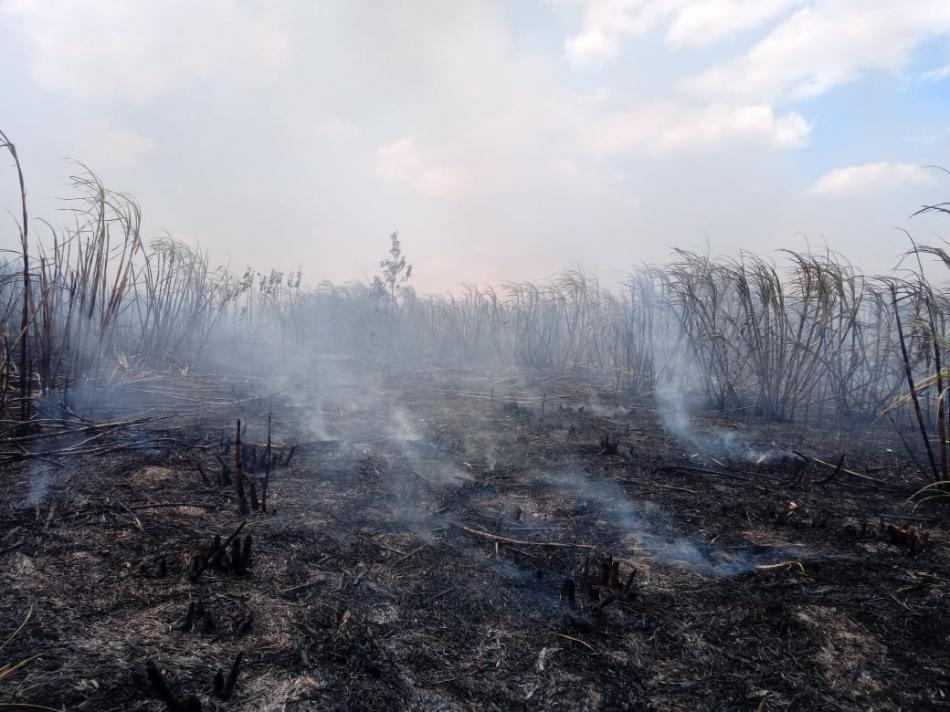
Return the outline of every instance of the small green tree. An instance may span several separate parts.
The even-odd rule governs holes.
[[[379,262],[382,273],[374,277],[371,287],[374,296],[378,301],[387,301],[389,340],[388,347],[391,352],[393,343],[394,327],[398,302],[398,295],[410,278],[412,273],[412,265],[408,264],[401,245],[398,232],[393,232],[390,238],[391,244],[388,257]]]
[[[407,263],[405,255],[403,254],[398,231],[391,234],[391,245],[388,257],[380,262],[382,273],[373,278],[372,289],[375,296],[380,299],[387,298],[390,306],[390,314],[398,301],[397,296],[399,291],[411,277],[412,271],[412,265]]]

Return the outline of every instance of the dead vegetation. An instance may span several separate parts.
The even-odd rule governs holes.
[[[337,393],[322,402],[345,440],[306,440],[306,410],[274,413],[273,436],[299,448],[288,466],[273,469],[268,512],[239,513],[237,489],[216,479],[221,436],[233,440],[234,415],[242,414],[243,441],[266,441],[267,410],[237,402],[229,411],[184,428],[182,444],[74,458],[57,471],[42,502],[24,508],[31,472],[24,461],[12,471],[13,500],[0,514],[16,548],[0,542],[0,578],[13,594],[2,616],[12,631],[34,606],[30,620],[3,653],[14,661],[36,658],[9,677],[4,697],[71,709],[467,709],[613,709],[638,706],[653,709],[923,709],[943,699],[948,631],[935,617],[950,592],[945,528],[940,519],[898,510],[902,497],[810,464],[796,482],[780,464],[694,465],[700,459],[666,434],[649,401],[624,401],[626,416],[603,417],[576,405],[590,402],[590,390],[557,386],[570,409],[554,411],[574,426],[573,437],[555,423],[526,420],[467,397],[450,376],[440,377],[436,396],[423,375],[402,374],[395,384],[343,411]],[[863,470],[889,469],[888,481],[913,490],[914,468],[868,441],[851,458]],[[394,431],[393,413],[406,412],[415,432]],[[435,477],[449,463],[468,473],[457,479]],[[837,439],[828,434],[813,447],[833,450]],[[619,451],[600,454],[605,431]],[[773,437],[790,437],[787,426],[776,426]]]

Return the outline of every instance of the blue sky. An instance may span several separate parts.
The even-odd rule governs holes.
[[[147,236],[163,230],[205,248],[215,263],[303,269],[307,282],[356,280],[372,274],[393,230],[400,230],[421,289],[448,290],[459,284],[546,278],[561,269],[580,267],[612,283],[634,264],[665,261],[675,247],[708,250],[714,254],[830,246],[869,272],[890,268],[907,245],[894,226],[908,227],[923,242],[947,235],[944,220],[908,217],[919,204],[950,198],[950,177],[922,166],[950,162],[950,3],[942,0],[412,0],[395,3],[223,0],[116,3],[111,0],[0,0],[0,126],[17,143],[25,165],[32,213],[56,220],[74,157],[95,169],[109,186],[134,193],[143,205]],[[0,208],[15,206],[14,175],[0,180]],[[12,223],[0,231],[5,244],[16,238]]]

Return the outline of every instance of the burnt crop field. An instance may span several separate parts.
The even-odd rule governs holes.
[[[667,264],[633,270],[621,286],[607,288],[582,272],[435,297],[416,293],[401,236],[393,234],[376,277],[369,283],[305,285],[301,274],[214,269],[205,254],[169,237],[145,240],[137,202],[83,169],[72,179],[68,227],[36,231],[20,177],[19,249],[0,268],[0,586],[0,709],[105,710],[885,710],[938,709],[950,704],[950,582],[947,513],[950,491],[947,252],[911,241],[901,271],[865,276],[831,251],[717,259],[681,251]],[[15,147],[2,133],[4,152],[20,167]],[[945,204],[921,208],[940,216]]]

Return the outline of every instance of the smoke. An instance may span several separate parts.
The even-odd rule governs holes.
[[[712,456],[723,456],[749,463],[760,464],[775,464],[794,458],[791,454],[785,451],[769,447],[764,448],[755,446],[747,435],[735,429],[728,429],[717,427],[697,428],[690,415],[690,411],[698,410],[701,403],[688,401],[686,389],[673,378],[655,389],[655,400],[658,414],[666,431],[682,444],[697,452]]]
[[[422,432],[423,421],[412,418],[405,408],[397,406],[392,409],[390,417],[389,437],[396,443],[407,460],[413,472],[437,487],[456,486],[472,479],[471,474],[458,466],[440,445],[433,442],[433,437]]]
[[[428,541],[432,539],[434,529],[445,524],[447,518],[442,515],[442,497],[455,491],[467,481],[471,480],[471,475],[453,462],[451,457],[433,441],[431,434],[427,432],[424,421],[412,415],[403,405],[393,405],[389,413],[387,429],[387,442],[395,447],[395,457],[402,459],[408,467],[401,466],[389,467],[384,484],[390,495],[387,507],[394,521],[410,530],[418,537]]]
[[[51,482],[50,465],[42,461],[32,461],[29,468],[30,472],[29,488],[24,503],[28,507],[33,507],[42,503],[46,498],[48,494]]]
[[[397,406],[391,411],[390,418],[389,437],[399,443],[405,445],[409,443],[421,441],[422,437],[417,426],[412,420],[408,412],[402,407]],[[408,453],[409,448],[405,446],[404,450]]]
[[[382,504],[388,522],[430,541],[434,531],[451,520],[454,496],[473,480],[471,473],[460,465],[467,453],[477,454],[474,461],[494,471],[500,455],[498,435],[473,426],[455,438],[432,428],[442,421],[420,413],[406,396],[405,385],[394,384],[390,373],[388,386],[346,361],[325,357],[317,363],[284,361],[284,374],[273,374],[270,386],[283,395],[299,416],[302,437],[337,438],[379,458],[381,483],[388,495]],[[756,563],[748,557],[704,544],[682,534],[664,512],[651,503],[631,501],[615,481],[594,479],[580,472],[561,472],[540,476],[551,486],[570,495],[614,530],[614,536],[647,551],[657,562],[709,575],[730,576],[750,570]],[[683,389],[668,387],[658,394],[658,407],[665,427],[680,440],[710,452],[737,450],[754,455],[738,432],[720,429],[702,433],[693,426]],[[627,415],[626,408],[605,404],[595,397],[585,402],[586,410],[610,418]],[[295,370],[302,368],[313,375],[303,379]]]
[[[311,408],[305,409],[306,416],[302,424],[304,432],[310,438],[319,441],[327,442],[335,439],[331,434],[327,427],[325,415],[318,401]]]
[[[698,543],[678,533],[666,513],[651,503],[638,503],[631,501],[617,483],[609,480],[593,479],[585,474],[574,472],[560,472],[541,475],[545,480],[559,489],[570,494],[621,531],[622,535],[631,538],[657,561],[711,576],[732,576],[751,571],[758,562],[748,555],[739,554],[709,545]]]
[[[628,415],[628,409],[621,405],[612,405],[603,403],[596,395],[592,395],[585,405],[588,411],[599,417],[610,419],[623,418]]]
[[[477,432],[466,432],[464,436],[465,449],[467,453],[471,453],[481,458],[487,472],[494,473],[498,465],[498,445],[497,438],[486,433],[482,433]]]

